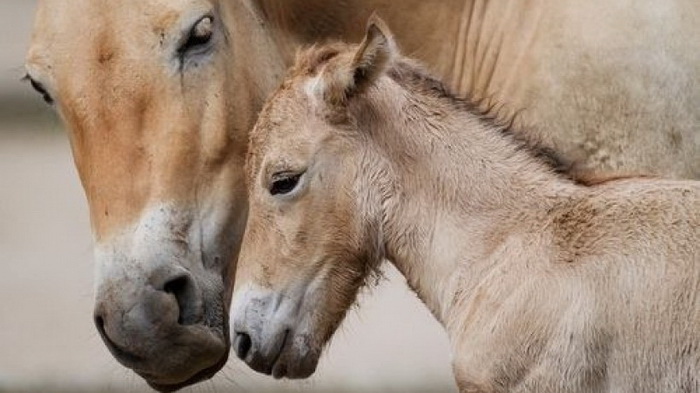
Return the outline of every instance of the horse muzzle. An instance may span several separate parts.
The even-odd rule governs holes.
[[[222,258],[214,255],[228,255],[211,247],[202,249],[199,232],[186,230],[191,227],[199,228],[188,215],[177,215],[170,210],[163,210],[145,220],[135,228],[98,245],[96,249],[96,298],[94,314],[95,325],[108,349],[119,362],[139,374],[154,388],[161,391],[173,391],[211,377],[225,365],[230,349],[228,323],[227,266],[221,264]]]
[[[180,267],[164,267],[144,275],[143,271],[136,277],[126,274],[102,282],[98,291],[94,318],[96,327],[108,349],[119,362],[139,374],[153,387],[161,391],[172,391],[213,376],[226,362],[229,350],[228,331],[223,303],[220,294],[211,294],[199,286],[192,274]]]
[[[233,336],[232,343],[235,354],[255,371],[278,378],[301,379],[310,377],[317,368],[321,350],[315,344],[313,328],[307,320],[300,304],[296,304],[292,298],[268,292],[249,291],[241,294],[232,311]]]

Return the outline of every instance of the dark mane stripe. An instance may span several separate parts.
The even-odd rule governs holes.
[[[518,113],[506,114],[505,105],[489,99],[476,99],[471,96],[460,97],[451,91],[444,83],[427,72],[419,65],[409,60],[401,59],[394,63],[387,75],[400,85],[407,86],[413,89],[418,89],[440,99],[446,100],[457,108],[475,115],[514,143],[519,149],[525,151],[548,167],[555,173],[573,180],[571,173],[574,164],[566,161],[550,147],[545,146],[527,133],[515,130],[514,126]]]

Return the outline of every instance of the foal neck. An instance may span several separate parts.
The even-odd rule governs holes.
[[[545,212],[576,189],[574,183],[553,171],[551,167],[493,123],[471,110],[466,103],[458,102],[438,88],[394,72],[378,81],[377,86],[367,91],[351,110],[360,128],[367,133],[377,155],[377,166],[383,166],[391,191],[383,202],[383,237],[387,257],[405,276],[409,284],[440,321],[447,325],[457,289],[461,292],[476,285],[480,277],[487,273],[489,256],[514,232],[529,224],[539,225]]]

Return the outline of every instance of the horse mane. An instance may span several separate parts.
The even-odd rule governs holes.
[[[388,74],[397,84],[421,91],[437,98],[448,102],[457,109],[472,114],[513,143],[518,150],[524,151],[542,163],[554,173],[567,178],[578,183],[578,178],[573,176],[574,164],[565,160],[551,147],[546,146],[531,133],[525,132],[515,127],[516,120],[519,112],[508,111],[505,104],[501,103],[490,97],[482,98],[477,98],[468,93],[461,96],[456,94],[443,82],[424,69],[420,64],[405,58],[401,58],[394,63]]]
[[[519,112],[507,110],[507,106],[490,97],[478,98],[468,93],[464,95],[457,95],[442,81],[434,76],[418,62],[401,56],[392,63],[387,75],[399,85],[416,90],[448,102],[457,109],[474,115],[496,132],[513,143],[517,149],[525,152],[551,170],[552,173],[584,186],[595,186],[614,181],[643,176],[637,173],[621,173],[613,171],[606,173],[592,173],[580,167],[577,163],[566,160],[551,147],[547,146],[532,133],[515,126]],[[341,42],[332,42],[324,44],[314,44],[298,52],[295,64],[289,72],[293,75],[316,75],[327,62],[355,46]]]

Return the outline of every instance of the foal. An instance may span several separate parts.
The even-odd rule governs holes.
[[[461,392],[700,392],[700,183],[641,179],[613,181],[593,187],[582,186],[555,172],[536,150],[518,141],[510,132],[479,113],[475,106],[450,96],[439,82],[399,54],[389,32],[378,19],[372,20],[363,43],[356,47],[340,44],[312,48],[300,56],[288,79],[267,104],[251,137],[247,171],[250,211],[238,268],[237,289],[233,303],[234,346],[238,355],[255,369],[278,377],[303,378],[313,374],[323,347],[337,327],[361,287],[384,258],[393,262],[450,335],[453,351],[453,368]]]

